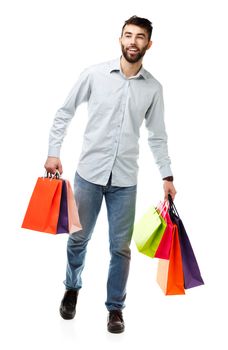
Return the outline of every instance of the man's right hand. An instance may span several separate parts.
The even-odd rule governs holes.
[[[61,175],[63,171],[61,162],[59,158],[55,157],[48,157],[44,165],[45,168],[48,173],[55,174],[56,172],[56,170],[58,170],[60,174]]]

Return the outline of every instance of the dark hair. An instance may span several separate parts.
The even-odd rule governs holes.
[[[144,18],[138,17],[135,15],[126,20],[122,28],[121,36],[123,35],[123,31],[126,25],[131,24],[138,26],[145,29],[146,30],[148,34],[149,40],[151,39],[152,31],[153,29],[152,24],[148,19]]]

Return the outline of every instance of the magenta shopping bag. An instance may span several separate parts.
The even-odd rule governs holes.
[[[168,260],[170,256],[170,253],[172,241],[172,236],[173,224],[171,220],[168,211],[165,216],[162,215],[165,220],[167,224],[166,229],[163,236],[161,241],[155,254],[156,259],[157,258],[166,259]]]
[[[169,208],[169,203],[170,202],[166,201],[157,208],[164,219],[166,221],[167,225],[160,243],[158,247],[154,257],[168,260],[170,256],[170,252],[171,248],[172,240],[173,224],[170,218],[168,210]]]

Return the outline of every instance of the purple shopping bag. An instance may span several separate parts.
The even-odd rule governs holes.
[[[62,185],[62,189],[61,198],[59,215],[57,227],[57,234],[64,233],[69,233],[68,213],[67,194],[67,188],[66,183],[63,179]]]
[[[204,284],[196,258],[188,236],[182,221],[180,218],[175,206],[170,195],[169,196],[170,207],[169,211],[170,217],[173,223],[177,225],[178,229],[179,240],[181,249],[182,261],[184,276],[184,286],[186,290],[193,287],[199,286]]]

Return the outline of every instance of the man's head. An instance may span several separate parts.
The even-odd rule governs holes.
[[[151,38],[152,32],[152,28],[153,30],[152,24],[148,19],[142,18],[136,16],[132,16],[132,17],[125,21],[122,30],[121,36],[119,40],[120,42],[123,55],[126,60],[131,63],[135,63],[142,59],[146,51],[150,48],[152,44]]]

